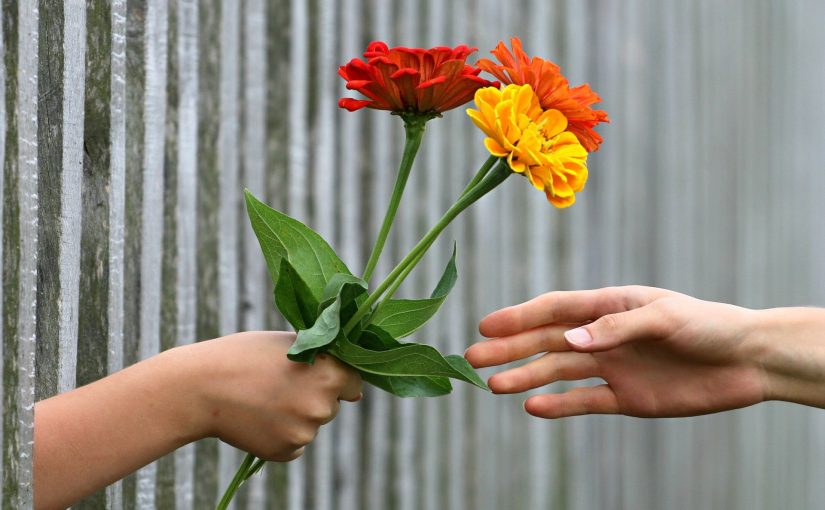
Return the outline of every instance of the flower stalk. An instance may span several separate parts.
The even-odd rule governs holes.
[[[226,490],[218,504],[215,510],[226,510],[242,483],[252,475],[248,472],[256,459],[256,457],[249,452],[245,457],[242,463]]]
[[[422,115],[404,115],[405,143],[403,154],[396,180],[384,219],[364,271],[363,278],[366,282],[371,278],[384,247],[395,217],[412,168],[413,163],[423,138],[426,123],[430,117]]]

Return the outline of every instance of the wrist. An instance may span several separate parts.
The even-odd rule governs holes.
[[[778,400],[825,408],[825,308],[776,308],[757,311],[751,336],[759,346],[758,362],[764,373],[767,387],[766,400]]]
[[[160,370],[172,378],[163,391],[167,398],[166,403],[168,410],[166,425],[170,430],[170,435],[181,445],[212,436],[208,393],[209,369],[201,343],[196,343],[171,349],[163,352],[157,358]]]

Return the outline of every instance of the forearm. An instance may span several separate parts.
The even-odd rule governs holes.
[[[91,384],[37,403],[35,409],[34,449],[35,507],[39,509],[63,508],[183,445],[198,438],[196,397],[193,396],[191,380],[195,373],[187,352],[177,349],[152,358]]]
[[[782,400],[816,407],[825,408],[825,308],[778,308],[758,311],[758,319],[753,334],[762,347],[761,363],[767,376],[768,386],[768,399],[773,400]]]

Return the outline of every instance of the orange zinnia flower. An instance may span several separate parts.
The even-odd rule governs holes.
[[[609,122],[607,114],[604,110],[594,110],[590,106],[602,100],[587,83],[570,89],[568,81],[561,73],[559,68],[556,64],[538,57],[529,58],[523,49],[519,38],[511,38],[512,53],[501,40],[491,53],[499,60],[499,65],[488,59],[479,60],[477,65],[506,84],[524,85],[529,84],[539,97],[542,108],[559,110],[568,119],[568,130],[574,134],[589,153],[597,150],[604,139],[592,128],[602,122]]]
[[[354,59],[339,68],[339,75],[347,81],[346,88],[359,92],[370,99],[362,100],[343,98],[338,101],[340,107],[353,111],[366,107],[400,113],[422,114],[432,117],[470,101],[478,88],[500,85],[496,82],[492,82],[478,76],[481,69],[466,64],[466,58],[477,49],[461,45],[455,48],[435,47],[430,49],[398,47],[390,48],[383,42],[371,42],[364,54],[366,61]]]

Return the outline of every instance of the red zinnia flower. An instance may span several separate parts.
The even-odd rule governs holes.
[[[461,45],[455,48],[435,47],[430,49],[398,47],[390,48],[383,42],[371,42],[364,54],[366,61],[354,59],[339,68],[339,75],[347,81],[346,88],[359,92],[370,99],[364,100],[345,98],[339,99],[339,106],[351,111],[366,107],[400,113],[414,113],[434,116],[470,101],[478,88],[500,85],[496,82],[492,82],[479,77],[481,69],[466,64],[466,58],[477,49]]]
[[[512,53],[501,41],[491,53],[499,60],[499,65],[488,59],[480,59],[476,65],[493,75],[504,83],[520,85],[529,84],[539,97],[542,109],[557,109],[568,118],[568,130],[574,134],[589,153],[597,150],[604,139],[592,128],[602,122],[610,122],[605,111],[592,109],[590,105],[600,102],[601,98],[585,84],[572,88],[556,64],[538,57],[529,58],[523,50],[520,39],[515,37],[511,39]]]

